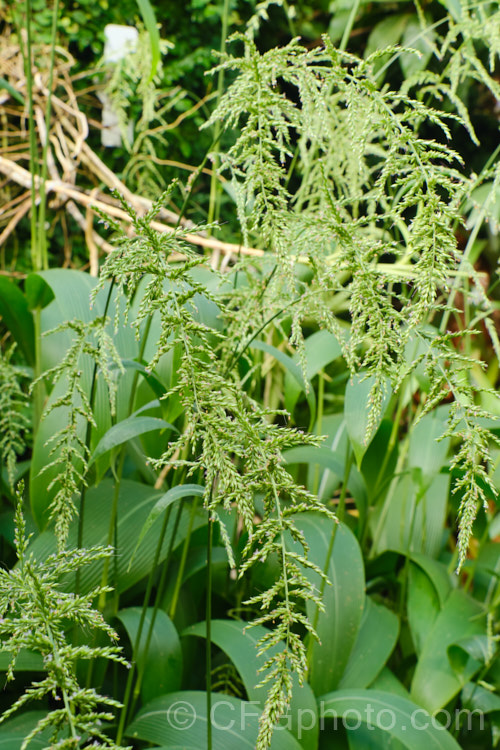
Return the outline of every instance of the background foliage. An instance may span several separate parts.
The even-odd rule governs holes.
[[[234,742],[260,748],[457,748],[496,747],[500,738],[498,440],[498,224],[500,212],[498,154],[500,10],[497,2],[249,2],[152,2],[36,4],[0,9],[1,172],[0,247],[0,416],[1,486],[0,667],[5,671],[1,747],[22,747],[234,747]],[[105,23],[138,24],[142,29],[142,53],[111,69],[101,61]],[[135,127],[133,140],[108,150],[99,144],[101,94]],[[230,734],[221,728],[250,706],[254,712]],[[179,701],[187,705],[186,727],[171,721]],[[206,720],[222,695],[216,723]],[[415,711],[428,725],[414,727]],[[397,718],[389,729],[383,711]]]

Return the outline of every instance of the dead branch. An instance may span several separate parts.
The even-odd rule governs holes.
[[[103,201],[104,195],[94,199],[84,191],[60,180],[48,179],[45,184],[46,194],[52,193],[88,207],[92,210],[96,208],[109,216],[131,224],[132,218],[115,203]],[[183,236],[186,242],[212,250],[218,250],[225,255],[243,255],[255,257],[263,257],[264,250],[220,241],[210,237],[203,237],[199,235],[188,233]],[[32,176],[29,171],[12,161],[0,156],[0,172],[24,188],[31,188],[32,182]],[[157,231],[165,233],[175,233],[175,228],[153,219],[151,226]],[[33,177],[34,188],[38,192],[40,185],[40,179],[37,175]]]

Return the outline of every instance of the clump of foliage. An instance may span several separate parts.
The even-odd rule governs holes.
[[[462,565],[479,499],[486,496],[477,488],[489,455],[488,442],[471,421],[485,414],[465,412],[464,405],[472,393],[463,394],[462,369],[474,363],[454,354],[452,338],[446,330],[428,338],[420,333],[421,326],[453,311],[454,295],[448,281],[458,272],[460,259],[455,232],[460,206],[476,182],[459,172],[460,155],[449,146],[449,120],[469,124],[458,114],[443,113],[402,92],[379,91],[373,68],[381,53],[362,60],[336,50],[325,37],[325,47],[307,51],[294,43],[261,55],[250,38],[235,36],[246,47],[243,57],[227,57],[221,67],[240,72],[212,116],[228,127],[241,126],[241,134],[232,148],[222,156],[222,168],[228,170],[238,197],[239,216],[246,244],[251,230],[260,235],[276,255],[279,270],[271,281],[269,296],[290,304],[297,293],[294,269],[304,256],[314,271],[308,285],[315,295],[314,311],[308,293],[294,306],[291,343],[301,347],[301,317],[314,314],[334,332],[339,332],[327,303],[328,295],[347,288],[349,295],[350,333],[343,352],[353,373],[360,369],[373,378],[367,432],[370,436],[381,412],[386,381],[397,387],[423,361],[432,375],[432,387],[421,415],[429,412],[451,389],[457,405],[451,430],[466,421],[460,458],[466,471],[458,487],[467,489],[461,506],[460,561]],[[286,189],[287,159],[292,159],[291,130],[296,134],[304,177],[294,197]],[[412,362],[405,361],[408,342],[416,334],[427,347],[427,352]],[[279,77],[297,90],[300,108],[284,96],[276,84]],[[446,138],[443,142],[420,135],[420,130],[431,125]],[[391,264],[380,262],[390,253]],[[467,268],[467,258],[459,270]],[[440,300],[448,292],[449,301]]]
[[[61,381],[66,387],[65,392],[51,403],[46,413],[65,406],[67,410],[67,422],[45,444],[50,447],[49,456],[52,460],[43,466],[42,473],[54,468],[57,476],[48,483],[47,491],[57,488],[50,507],[50,520],[55,519],[55,530],[60,550],[64,549],[70,524],[76,512],[74,498],[86,484],[90,451],[80,428],[82,424],[95,426],[91,403],[92,396],[86,392],[81,383],[81,359],[84,354],[90,356],[104,378],[108,389],[111,416],[115,415],[116,381],[111,370],[112,364],[122,370],[121,361],[111,338],[106,330],[107,319],[97,317],[86,324],[79,320],[68,321],[46,333],[50,335],[69,330],[73,336],[72,344],[59,363],[42,374],[53,385]],[[33,382],[34,389],[39,380]]]
[[[28,399],[20,384],[20,370],[11,361],[16,346],[12,346],[5,354],[0,353],[0,381],[2,385],[0,392],[0,455],[7,468],[7,477],[12,486],[14,481],[17,456],[23,453],[25,449],[25,437],[29,429],[30,424],[26,411],[28,403]]]
[[[143,746],[198,743],[201,723],[212,748],[214,673],[214,643],[239,670],[247,699],[261,705],[254,723],[233,730],[262,750],[269,747],[277,723],[287,721],[283,747],[318,748],[320,722],[361,705],[375,747],[386,747],[388,727],[369,714],[372,699],[402,718],[407,739],[457,749],[453,735],[434,726],[430,715],[450,705],[499,709],[497,627],[499,602],[496,507],[499,451],[494,369],[483,372],[475,345],[487,333],[496,343],[495,310],[474,263],[481,249],[476,241],[488,210],[478,210],[464,248],[460,243],[469,199],[487,185],[487,209],[495,202],[499,170],[492,155],[479,175],[467,173],[456,133],[477,141],[476,129],[460,93],[471,79],[495,91],[496,41],[486,59],[476,43],[500,16],[489,4],[451,16],[441,37],[416,4],[420,34],[432,34],[426,69],[408,63],[423,53],[406,39],[358,56],[345,50],[358,5],[352,11],[338,48],[328,36],[310,50],[296,39],[261,53],[257,36],[273,5],[282,5],[295,25],[287,3],[259,2],[245,32],[234,33],[215,70],[219,84],[218,100],[204,127],[231,142],[211,157],[233,202],[240,235],[231,247],[214,241],[215,221],[188,227],[181,221],[204,162],[185,187],[177,224],[166,229],[155,221],[164,204],[177,200],[176,182],[146,211],[137,211],[115,194],[128,229],[99,208],[112,247],[94,280],[78,272],[53,270],[35,274],[26,284],[25,307],[34,306],[38,340],[35,389],[45,382],[49,395],[42,419],[35,426],[30,486],[31,514],[44,531],[28,546],[19,490],[14,513],[16,562],[0,577],[0,602],[9,680],[24,649],[42,654],[46,678],[30,685],[3,715],[5,721],[31,699],[62,698],[63,706],[37,721],[22,747],[48,728],[55,747],[120,747],[125,735]],[[24,397],[8,354],[2,362],[8,428],[0,444],[12,484],[25,430]],[[113,646],[81,645],[81,628],[89,627],[114,640],[113,617],[129,640],[132,668]],[[182,680],[182,660],[202,656],[193,640],[205,637],[206,675]],[[171,712],[181,701],[193,711],[193,723],[182,736]],[[228,254],[219,269],[191,246],[204,243]],[[383,84],[383,71],[399,61],[408,75],[402,85]],[[363,728],[334,735],[354,749],[364,742]],[[425,736],[411,731],[416,710],[428,717]],[[471,547],[472,527],[481,504],[479,548]],[[303,737],[300,721],[305,709],[314,720]],[[49,348],[40,334],[44,329],[62,346]],[[118,70],[114,91],[123,93],[124,70]],[[91,662],[82,689],[79,662]],[[116,708],[116,728],[100,729]],[[454,570],[462,573],[466,587],[457,591]],[[243,705],[239,691],[225,706]],[[55,299],[43,306],[43,285]],[[458,538],[452,532],[456,502]],[[494,715],[485,730],[495,736]],[[190,644],[181,655],[180,636]]]
[[[303,679],[307,668],[305,643],[293,629],[300,623],[314,636],[314,630],[300,609],[305,600],[322,607],[318,592],[303,571],[310,569],[324,575],[307,557],[287,548],[285,537],[289,535],[307,549],[305,539],[293,522],[297,514],[312,510],[331,515],[318,498],[297,486],[281,464],[283,451],[296,445],[316,444],[317,438],[269,422],[276,414],[261,407],[242,390],[233,362],[231,368],[224,355],[229,342],[195,317],[195,298],[202,296],[217,303],[221,318],[225,313],[223,301],[194,280],[190,273],[204,261],[182,240],[187,231],[178,229],[170,235],[160,234],[151,228],[150,223],[159,207],[159,203],[143,218],[132,216],[136,235],[132,241],[125,234],[104,264],[96,293],[103,288],[107,279],[114,279],[119,295],[126,295],[125,320],[145,274],[147,279],[132,326],[138,331],[157,311],[161,326],[153,358],[146,365],[151,372],[163,357],[176,348],[180,351],[176,385],[164,395],[165,400],[178,395],[184,414],[184,431],[154,463],[158,470],[168,466],[187,467],[189,475],[201,473],[204,479],[206,508],[212,521],[218,522],[231,567],[236,567],[231,540],[218,508],[236,514],[241,518],[248,540],[240,559],[240,576],[256,562],[275,554],[279,562],[280,575],[270,588],[247,602],[265,611],[254,624],[274,623],[274,631],[260,644],[263,650],[283,642],[284,649],[266,661],[264,682],[273,683],[262,724],[259,747],[266,747],[276,721],[289,703],[291,692],[291,676],[294,671]],[[260,523],[255,525],[256,497],[260,497],[264,507]],[[182,253],[186,259],[180,266],[173,265],[168,258],[171,253]],[[187,458],[174,458],[181,453]]]
[[[92,688],[81,688],[76,676],[77,661],[104,658],[127,667],[127,663],[116,646],[94,646],[70,644],[66,637],[68,622],[85,629],[99,630],[114,642],[117,638],[116,633],[103,618],[101,613],[92,608],[92,602],[101,590],[96,589],[83,596],[61,590],[60,583],[61,577],[95,561],[110,555],[112,550],[104,548],[77,550],[62,550],[39,563],[28,550],[29,539],[22,510],[24,488],[22,482],[18,489],[15,517],[16,530],[15,541],[18,565],[10,571],[0,570],[0,631],[2,635],[2,651],[8,653],[11,658],[7,671],[7,680],[14,680],[16,659],[23,648],[42,656],[45,678],[32,684],[1,717],[1,723],[31,701],[39,701],[48,696],[61,703],[61,708],[51,710],[24,739],[22,746],[24,750],[36,736],[49,729],[48,737],[52,748],[78,748],[82,740],[97,740],[95,747],[119,748],[99,727],[100,721],[110,721],[114,717],[110,710],[120,706],[119,702],[107,696],[101,696]]]

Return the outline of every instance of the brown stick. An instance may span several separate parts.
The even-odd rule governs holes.
[[[17,224],[21,219],[29,210],[31,206],[31,199],[29,198],[24,202],[23,202],[14,215],[10,220],[0,235],[0,245],[2,245],[15,228]]]
[[[111,217],[117,218],[131,224],[132,219],[124,210],[113,204],[92,198],[83,191],[61,181],[52,179],[45,182],[46,193],[52,192],[91,208],[97,208]],[[184,235],[183,239],[192,244],[214,250],[220,250],[224,255],[231,254],[236,255],[240,254],[255,257],[261,257],[265,254],[263,250],[220,241],[210,237],[202,237],[198,235],[189,233]],[[11,161],[0,156],[0,172],[28,190],[31,186],[31,175],[28,170]],[[175,229],[158,221],[152,220],[151,227],[157,231],[165,233],[174,233]],[[35,181],[35,187],[39,188],[39,180],[36,176]]]

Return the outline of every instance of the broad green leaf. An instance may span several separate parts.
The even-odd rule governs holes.
[[[38,653],[31,652],[25,649],[22,649],[17,656],[15,664],[14,671],[39,671],[44,669],[42,656]],[[11,661],[12,656],[10,652],[2,651],[0,654],[0,671],[6,671]]]
[[[392,13],[376,24],[370,32],[364,52],[365,58],[378,50],[382,50],[395,45],[400,41],[406,27],[411,17],[409,14],[398,14]]]
[[[51,269],[51,270],[29,275],[26,284],[26,295],[31,308],[42,293],[38,289],[46,290],[42,296],[52,298],[42,311],[42,333],[48,332],[65,321],[76,319],[90,322],[95,316],[104,315],[109,291],[109,283],[98,292],[92,309],[90,305],[90,294],[98,281],[86,273],[65,269]],[[61,361],[72,340],[72,332],[62,331],[44,338],[41,366],[42,370],[52,367]],[[108,331],[113,338],[117,349],[123,359],[133,360],[138,356],[140,344],[132,327],[123,325],[115,332],[111,322]],[[159,332],[158,316],[153,316],[149,335],[146,341],[144,356],[146,361],[155,353]],[[116,294],[113,290],[108,306],[108,316],[112,322],[116,312]],[[134,319],[136,307],[140,304],[140,292],[130,311],[130,320]],[[118,401],[119,410],[123,400],[124,408],[128,408],[128,400],[123,398]],[[128,376],[130,383],[134,376],[131,371]],[[120,311],[124,310],[123,299],[120,303]],[[119,412],[119,418],[129,416]],[[82,378],[87,374],[83,370]]]
[[[320,714],[324,719],[333,718],[343,718],[347,726],[354,726],[359,722],[387,732],[389,742],[383,747],[392,747],[389,743],[392,737],[410,750],[461,750],[456,741],[444,727],[440,728],[436,720],[416,703],[395,694],[374,690],[341,690],[323,695],[319,700]]]
[[[112,426],[101,439],[93,452],[89,465],[108,452],[132,439],[140,436],[148,432],[167,429],[177,431],[175,427],[169,423],[159,418],[133,415]]]
[[[15,88],[10,83],[6,78],[0,77],[0,91],[3,89],[7,91],[17,102],[24,106],[25,100],[21,93]]]
[[[328,27],[328,34],[334,44],[337,45],[342,38],[345,29],[348,23],[351,12],[347,9],[335,9],[335,12],[332,13],[330,23]],[[332,7],[332,3],[330,3],[330,7]]]
[[[410,559],[407,610],[409,625],[417,654],[419,655],[438,615],[452,590],[450,575],[442,563],[420,554],[411,554]]]
[[[41,318],[42,333],[51,330],[65,321],[76,319],[85,321],[89,321],[97,314],[102,314],[101,305],[97,301],[95,309],[91,310],[89,297],[91,290],[95,287],[97,280],[84,273],[67,269],[52,269],[47,271],[30,274],[26,282],[26,295],[30,308],[38,307],[50,300],[43,308]],[[43,341],[41,366],[42,370],[52,367],[60,361],[71,343],[72,337],[71,332],[65,331],[45,337]]]
[[[0,750],[19,750],[23,741],[26,737],[36,726],[41,721],[46,717],[47,712],[42,710],[40,711],[29,711],[20,714],[2,724],[0,731]],[[46,750],[50,741],[51,729],[46,729],[31,741],[29,747],[30,749]]]
[[[2,725],[2,733],[0,737],[0,750],[20,750],[23,741],[29,733],[29,729],[25,732],[21,729],[17,731],[15,730],[9,731],[8,724]],[[29,747],[34,750],[47,750],[48,745],[47,744],[50,740],[50,732],[46,731],[45,733],[39,735],[31,741]],[[40,720],[46,716],[45,712],[41,712]]]
[[[0,276],[0,316],[4,324],[8,328],[24,355],[27,363],[32,366],[35,360],[35,350],[34,327],[32,313],[30,312],[26,298],[18,287],[6,277]]]
[[[176,628],[166,613],[162,609],[157,610],[146,656],[145,651],[151,622],[153,614],[153,608],[149,606],[145,616],[138,651],[133,653],[133,661],[142,663],[145,657],[144,671],[141,688],[141,697],[144,703],[149,701],[161,694],[174,691],[180,688],[182,676],[182,655],[179,637]],[[134,648],[136,642],[142,611],[141,607],[129,607],[118,612],[116,616],[123,624]]]
[[[344,460],[341,460],[334,452],[323,446],[305,446],[290,449],[283,452],[283,458],[286,464],[303,463],[314,465],[318,465],[332,472],[341,480],[343,479],[345,472]],[[361,512],[363,512],[366,506],[366,491],[363,479],[356,467],[352,466],[350,472],[348,482],[348,488],[352,494]]]
[[[193,691],[181,691],[158,697],[142,709],[127,729],[126,736],[133,739],[138,739],[169,747],[178,745],[185,747],[205,748],[207,740],[207,700],[205,692]],[[212,693],[211,719],[212,723],[212,750],[254,750],[258,732],[258,721],[261,713],[257,706],[249,702],[242,701],[230,695]],[[300,750],[300,743],[285,729],[275,730],[270,750]]]
[[[204,545],[191,548],[187,556],[182,576],[182,584],[202,572],[205,573],[207,565],[207,547]],[[180,568],[178,558],[170,561],[168,581],[160,605],[163,610],[169,612],[171,608]],[[215,545],[212,549],[211,561],[212,577],[215,582],[219,573],[227,579],[228,567],[227,549]],[[200,590],[200,598],[204,593],[204,589],[206,582],[206,575],[198,577],[197,581],[191,586],[184,589],[190,599],[196,598],[197,593],[196,585]],[[176,616],[176,622],[181,628],[184,620],[179,624],[179,620]],[[182,597],[182,588],[178,595]],[[176,612],[180,612],[178,606]],[[194,617],[199,616],[195,612]]]
[[[337,523],[319,514],[306,513],[296,517],[295,522],[304,535],[309,548],[309,558],[326,573],[332,585],[325,585],[323,599],[325,611],[319,614],[317,621],[317,632],[321,643],[313,644],[311,671],[309,681],[316,695],[320,695],[337,687],[344,672],[354,645],[362,619],[365,600],[365,583],[363,562],[360,548],[357,539],[346,525]],[[314,623],[316,616],[316,606],[309,602],[307,610],[310,621]],[[307,570],[307,574],[320,590],[321,583],[316,573]],[[332,551],[328,563],[327,558],[333,534],[335,534]]]
[[[50,286],[44,278],[42,272],[29,274],[25,282],[25,294],[29,309],[34,310],[37,308],[42,309],[48,305],[54,298],[54,293]]]
[[[438,595],[435,588],[427,574],[419,567],[411,562],[408,573],[407,608],[408,621],[416,653],[420,655],[427,639],[441,608]]]
[[[53,298],[41,311],[41,334],[46,333],[66,321],[74,319],[91,320],[92,313],[90,309],[89,295],[97,280],[81,272],[59,269],[52,270],[30,275],[27,280],[27,296],[31,306],[39,306],[48,295]],[[56,474],[53,468],[40,473],[55,457],[50,455],[51,445],[46,445],[47,441],[57,432],[68,423],[68,408],[61,407],[42,418],[34,442],[30,478],[30,500],[34,518],[40,529],[46,525],[48,517],[47,510],[58,488],[47,489]],[[71,331],[61,331],[43,338],[41,368],[44,371],[58,364],[71,344],[73,338]],[[100,429],[104,433],[111,425],[109,398],[103,384],[99,382],[97,391],[95,415],[99,427],[94,436],[98,439]],[[90,394],[93,366],[89,356],[83,356],[79,364],[81,373],[80,382],[85,391]],[[64,394],[67,386],[65,380],[61,380],[54,388],[49,398],[49,403]],[[84,437],[86,426],[82,418],[78,426],[79,436]],[[101,314],[100,303],[96,301],[96,314]]]
[[[365,453],[362,462],[361,471],[369,498],[374,502],[386,491],[395,472],[399,449],[398,442],[395,441],[390,457],[385,462],[385,456],[390,447],[391,436],[393,428],[393,422],[389,419],[383,419],[379,427]],[[383,469],[383,475],[380,473]]]
[[[483,634],[460,639],[448,648],[448,657],[453,670],[460,675],[471,672],[471,670],[476,671],[483,665],[488,663],[496,650],[489,635]]]
[[[440,605],[443,606],[449,595],[452,589],[452,581],[456,584],[455,578],[451,577],[445,565],[440,562],[422,554],[416,553],[410,555],[412,561],[424,571],[431,581],[436,590]]]
[[[132,418],[137,417],[146,412],[158,409],[161,405],[159,399],[153,399],[137,409],[132,413],[128,419]]]
[[[437,616],[424,644],[412,679],[411,695],[414,700],[432,713],[446,705],[470,679],[478,668],[473,664],[466,665],[459,673],[452,668],[447,653],[450,646],[469,636],[481,635],[485,633],[484,613],[479,603],[459,590],[451,592],[442,609]]]
[[[367,433],[369,422],[370,409],[369,396],[376,379],[372,376],[368,377],[362,374],[357,374],[347,382],[345,394],[344,413],[347,429],[359,469],[363,457],[382,419],[389,395],[390,388],[387,384],[380,413],[377,418],[370,435]]]
[[[202,497],[206,489],[200,485],[190,484],[177,486],[172,488],[165,493],[161,495],[149,513],[142,527],[130,561],[131,565],[140,546],[146,534],[158,518],[168,507],[181,498],[195,496]]]
[[[78,319],[89,322],[94,315],[103,315],[109,291],[109,285],[99,292],[91,310],[89,296],[96,283],[95,279],[84,273],[65,269],[54,269],[29,276],[26,283],[28,300],[32,306],[39,306],[48,299],[48,303],[41,312],[41,330],[43,334],[69,320]],[[65,407],[60,407],[43,418],[36,435],[33,450],[30,484],[30,498],[33,514],[37,524],[42,528],[47,524],[47,509],[58,488],[47,489],[56,474],[53,467],[41,474],[41,469],[47,466],[53,459],[50,455],[51,446],[45,443],[59,430],[67,424],[69,410]],[[71,331],[60,331],[43,337],[41,369],[45,370],[55,366],[62,360],[74,337]],[[110,402],[107,386],[99,374],[97,384],[94,413],[97,428],[92,430],[92,450],[111,426]],[[112,335],[119,354],[124,359],[135,359],[138,355],[140,345],[131,326],[120,326],[115,334],[111,322],[107,332]],[[135,375],[131,369],[118,379],[117,410],[117,420],[122,420],[129,416],[130,392]],[[91,391],[94,363],[88,355],[84,355],[79,362],[80,384],[88,395]],[[158,336],[158,319],[154,315],[144,353],[146,360],[153,354]],[[63,394],[67,386],[65,380],[61,379],[54,388],[49,398],[50,403]],[[115,314],[115,296],[113,292],[108,307],[108,316],[113,321]],[[79,422],[78,430],[80,437],[84,438],[86,427],[83,417]],[[130,311],[133,320],[135,307]],[[140,304],[136,299],[134,305]]]
[[[38,428],[34,441],[29,485],[31,508],[34,520],[40,529],[44,529],[47,525],[49,518],[49,507],[59,488],[55,485],[50,489],[48,488],[57,475],[58,467],[48,466],[55,459],[55,454],[51,454],[53,444],[47,442],[69,423],[69,409],[65,407],[60,407],[44,414]],[[57,399],[63,396],[67,388],[67,381],[65,377],[55,385],[48,399],[48,406]],[[90,388],[91,369],[89,360],[85,357],[86,361],[82,364],[81,373],[81,382]],[[80,415],[77,419],[77,433],[80,439],[85,439],[86,423]],[[103,384],[99,381],[97,390],[98,394],[103,390]],[[111,418],[109,413],[106,429],[110,426]],[[80,406],[82,400],[78,398],[76,405]]]
[[[423,553],[430,558],[438,557],[443,547],[443,530],[446,524],[447,502],[450,486],[450,474],[436,474],[422,495],[421,487],[415,498],[416,506],[414,512],[413,528],[411,538],[411,552]]]
[[[257,687],[264,674],[257,671],[265,664],[266,659],[279,650],[279,647],[274,647],[259,657],[257,651],[257,644],[260,639],[269,634],[269,630],[261,626],[249,628],[247,622],[229,620],[212,620],[211,625],[211,640],[229,656],[240,675],[250,701],[256,701],[263,708],[269,686]],[[316,701],[310,686],[306,683],[301,687],[295,675],[291,704],[284,721],[286,726],[299,741],[302,747],[308,750],[317,750],[319,726]],[[206,623],[202,621],[183,630],[182,636],[193,636],[206,637]],[[300,722],[304,716],[308,717],[308,721]]]
[[[308,462],[308,467],[306,483],[306,488],[324,502],[329,503],[343,480],[345,472],[345,463],[351,449],[344,419],[342,413],[322,415],[321,424],[316,423],[314,433],[325,437],[320,447],[325,449],[339,461],[342,468],[339,477],[335,471],[319,463]],[[356,466],[350,473],[351,494],[356,491],[353,487],[352,479],[358,471]],[[292,475],[299,480],[296,469],[290,469]],[[361,506],[364,498],[360,497]]]
[[[496,712],[500,715],[500,696],[476,683],[469,682],[465,685],[462,691],[462,698],[463,704],[466,709],[484,714]]]
[[[128,359],[124,359],[120,362],[125,369],[131,369],[139,372],[146,381],[158,398],[162,398],[166,392],[166,388],[155,374],[156,373],[150,371],[142,364],[133,360]]]
[[[422,552],[431,557],[437,556],[442,547],[442,532],[445,524],[450,478],[449,474],[435,474],[426,488],[423,483],[418,469],[401,475],[384,500],[383,505],[371,516],[374,529],[374,552],[380,554],[388,549],[398,549],[404,552]]]
[[[137,4],[139,8],[144,24],[149,36],[151,51],[151,71],[149,77],[149,83],[153,80],[157,72],[158,65],[161,57],[160,50],[160,37],[155,15],[154,10],[149,0],[137,0]]]
[[[410,18],[403,35],[402,41],[402,45],[417,50],[418,54],[411,52],[403,52],[399,58],[401,67],[404,74],[405,78],[409,78],[412,74],[422,70],[425,70],[431,58],[433,50],[432,43],[435,36],[432,29],[422,30],[420,23],[416,15]]]
[[[260,350],[273,356],[285,369],[293,379],[300,390],[304,392],[309,406],[311,415],[310,424],[314,424],[316,413],[316,399],[314,390],[309,382],[305,381],[300,367],[292,358],[275,347],[262,341],[256,341],[251,344],[250,348]]]
[[[373,682],[386,663],[396,644],[399,631],[399,622],[397,616],[384,606],[374,603],[370,597],[366,597],[363,618],[348,662],[339,684],[339,689],[366,688]]]
[[[374,681],[373,681],[369,687],[374,690],[393,693],[402,697],[409,699],[409,693],[400,681],[389,668],[385,666]]]
[[[456,22],[460,22],[462,18],[462,9],[461,0],[438,0],[447,10]]]
[[[407,746],[394,736],[376,726],[364,724],[358,725],[358,719],[356,716],[353,722],[345,721],[349,726],[354,725],[355,729],[347,728],[347,737],[349,746],[349,750],[407,750]]]
[[[322,330],[313,334],[306,339],[304,343],[306,364],[306,377],[309,382],[327,365],[342,355],[342,350],[337,338],[327,330]],[[297,382],[296,378],[287,371],[285,374],[285,408],[292,413],[302,389],[301,385]],[[292,359],[301,368],[298,356],[297,354]]]
[[[371,31],[365,47],[364,54],[365,58],[379,50],[384,50],[399,43],[409,20],[411,16],[408,14],[403,14],[391,13],[376,24]],[[392,58],[397,59],[395,51],[390,50],[385,54],[377,58],[373,63],[375,74]]]
[[[40,306],[50,300],[41,313],[42,333],[52,329],[64,322],[72,319],[91,320],[94,315],[103,315],[106,307],[110,321],[124,319],[124,302],[120,299],[118,312],[115,290],[108,303],[109,285],[100,290],[91,309],[88,298],[97,281],[84,273],[62,268],[31,274],[27,281],[28,296],[33,306]],[[68,409],[61,407],[42,419],[34,444],[30,483],[30,497],[34,518],[41,529],[46,525],[48,517],[47,511],[57,489],[46,490],[56,474],[53,468],[39,474],[55,457],[49,457],[50,447],[45,444],[58,430],[67,425]],[[175,351],[160,359],[154,376],[138,384],[134,404],[130,404],[132,386],[136,380],[140,366],[126,368],[127,372],[118,378],[117,421],[122,422],[130,416],[130,408],[134,409],[137,399],[140,406],[151,400],[151,388],[154,395],[158,395],[162,381],[166,383],[166,391],[176,383]],[[128,362],[139,358],[139,348],[144,345],[143,361],[148,362],[154,356],[160,333],[160,316],[156,312],[152,317],[146,340],[140,338],[146,335],[144,325],[137,333],[131,325],[120,325],[115,333],[111,321],[107,332],[113,337],[120,358]],[[99,374],[95,402],[94,415],[97,425],[91,435],[91,451],[111,427],[109,394],[103,379]],[[73,337],[71,331],[62,331],[44,338],[41,368],[45,370],[59,363],[70,345]],[[81,372],[80,383],[86,393],[90,394],[95,363],[85,354],[78,365]],[[178,398],[165,401],[169,418],[174,419],[179,415]],[[52,402],[65,392],[65,382],[61,380],[49,396]],[[141,301],[141,288],[131,306],[129,319],[133,321]],[[80,437],[85,436],[86,424],[82,418],[78,427]],[[143,433],[142,440],[149,446],[149,433]],[[202,305],[204,298],[198,294],[197,305]],[[212,303],[209,311],[212,316],[217,309]],[[202,318],[206,312],[202,310],[198,313]]]
[[[412,428],[409,438],[409,444],[408,463],[410,467],[420,469],[426,486],[446,463],[446,456],[449,448],[450,438],[437,441],[446,431],[449,410],[448,406],[441,406],[426,415]]]
[[[500,602],[500,560],[498,540],[491,534],[491,529],[489,529],[491,541],[488,541],[480,545],[478,557],[475,562],[474,579],[474,596],[479,600],[489,604],[489,606],[497,606]],[[499,532],[495,536],[500,537]],[[500,513],[497,517],[500,518]]]
[[[117,540],[116,555],[117,579],[116,586],[118,593],[124,592],[150,573],[161,531],[160,524],[153,525],[149,533],[148,544],[141,545],[134,557],[134,564],[129,566],[137,539],[137,531],[143,527],[149,514],[161,493],[146,485],[130,480],[122,479],[118,501],[117,522]],[[112,519],[112,510],[114,487],[114,481],[105,479],[97,487],[88,489],[86,498],[83,529],[83,546],[88,547],[107,544],[109,527]],[[80,582],[82,593],[86,593],[100,584],[104,564],[100,561],[81,568]],[[36,559],[44,559],[56,550],[55,534],[45,531],[32,541],[30,549]],[[183,541],[188,531],[190,519],[190,507],[182,509],[173,544],[174,549]],[[168,525],[159,558],[160,563],[166,558],[172,537],[174,521]],[[78,521],[74,521],[68,539],[68,549],[76,547]],[[206,513],[196,511],[192,531],[206,524]],[[75,581],[72,575],[63,581],[68,590],[74,590]],[[110,567],[111,584],[114,584],[113,577],[114,563]]]
[[[500,186],[490,181],[486,181],[470,193],[467,205],[467,209],[470,213],[467,222],[467,229],[471,230],[477,221],[482,224],[484,217],[492,226],[494,232],[498,234],[498,226],[500,222]]]
[[[157,479],[157,474],[153,469],[151,459],[159,458],[164,453],[166,446],[166,441],[161,433],[160,437],[155,430],[143,433],[139,436],[128,441],[126,445],[127,455],[136,467],[145,483],[154,485]],[[132,418],[148,412],[154,412],[150,415],[163,420],[169,424],[174,431],[178,433],[177,429],[170,420],[166,418],[167,406],[166,400],[153,399],[138,407],[129,417]],[[136,392],[136,406],[143,401],[145,396],[149,397],[150,393],[148,384],[144,381],[138,385]],[[97,460],[97,467],[102,473],[107,470],[111,457],[109,455]],[[140,386],[146,386],[142,390]]]

